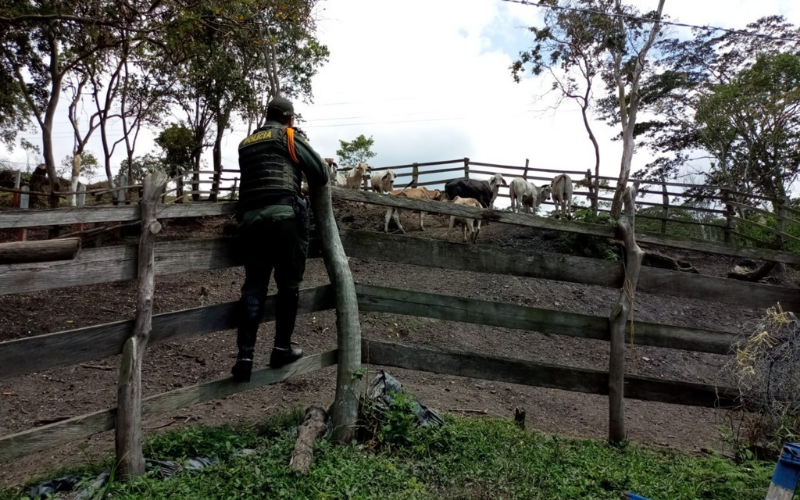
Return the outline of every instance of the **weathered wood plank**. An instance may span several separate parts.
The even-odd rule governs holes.
[[[518,359],[464,352],[405,346],[376,340],[363,340],[362,359],[364,363],[463,377],[602,395],[608,395],[608,372],[526,361]],[[736,404],[737,391],[729,388],[718,388],[711,385],[662,380],[638,376],[625,376],[625,393],[628,398],[634,399],[692,406],[713,407],[730,407]]]
[[[84,249],[73,260],[48,263],[32,263],[0,265],[0,295],[50,289],[128,280],[134,279],[136,271],[137,249],[135,245]],[[155,275],[163,275],[225,268],[240,265],[235,257],[235,250],[232,239],[205,240],[162,242],[156,243],[155,252]]]
[[[137,204],[127,206],[77,207],[52,209],[48,210],[12,210],[0,211],[0,229],[19,228],[55,225],[65,225],[81,223],[114,222],[123,222],[141,220],[140,208]],[[158,205],[156,216],[160,219],[225,215],[233,214],[235,209],[235,203],[192,203],[188,204],[172,204]]]
[[[146,419],[165,414],[184,407],[273,384],[292,377],[307,373],[336,364],[336,350],[301,358],[295,363],[277,369],[265,368],[253,371],[250,383],[236,383],[230,378],[220,379],[148,397],[142,400],[142,417]],[[6,436],[0,438],[0,462],[4,462],[58,445],[85,438],[98,433],[114,429],[117,409],[114,408],[72,418],[64,421]]]
[[[616,238],[616,231],[614,227],[545,218],[527,214],[519,214],[488,209],[480,209],[438,201],[421,200],[339,188],[332,188],[333,198],[428,212],[467,218],[471,218],[550,230],[608,238]],[[653,233],[639,233],[637,237],[638,242],[724,255],[795,264],[800,264],[800,255],[768,249],[736,246],[722,243]]]
[[[459,297],[357,284],[359,308],[366,312],[391,313],[539,332],[608,341],[608,318]],[[0,380],[120,354],[125,340],[130,334],[133,324],[132,320],[113,323],[42,335],[0,343]],[[166,342],[173,342],[234,328],[236,301],[153,316],[150,345]],[[636,321],[636,344],[728,355],[733,334]],[[332,287],[327,285],[301,291],[298,312],[302,315],[335,307]],[[274,321],[275,296],[269,296],[266,301],[264,322]],[[52,356],[37,356],[42,352],[49,352]]]
[[[133,321],[129,320],[19,339],[0,343],[0,380],[54,368],[71,365],[121,353],[125,341],[132,333]],[[234,328],[237,324],[235,315],[237,302],[230,302],[198,308],[154,315],[149,345],[178,341]],[[326,285],[301,291],[298,313],[305,314],[334,308],[334,295],[331,287]],[[267,297],[263,322],[274,321],[275,295]],[[45,351],[49,356],[40,356]]]
[[[468,271],[514,275],[619,288],[622,284],[623,266],[619,263],[589,258],[477,245],[470,245],[406,236],[347,230],[341,231],[343,244],[348,255],[356,258]],[[647,267],[642,269],[638,286],[640,292],[757,307],[771,307],[778,301],[787,310],[800,311],[800,296],[797,289],[763,284],[739,282],[732,280]]]
[[[390,313],[538,332],[546,334],[560,335],[609,341],[609,325],[606,317],[558,311],[498,302],[368,285],[356,284],[360,310],[367,312]],[[635,344],[729,355],[734,334],[722,332],[635,321]],[[630,329],[626,328],[627,341],[630,341]]]
[[[132,334],[125,342],[120,363],[118,382],[118,411],[116,417],[117,423],[115,441],[116,455],[119,477],[124,480],[131,480],[145,474],[145,461],[142,448],[141,408],[142,396],[141,376],[143,360],[152,329],[153,304],[155,289],[155,274],[154,255],[156,236],[162,228],[156,217],[157,200],[167,184],[167,175],[163,172],[157,171],[145,177],[141,208],[141,231],[138,252],[136,307],[136,315]]]
[[[0,264],[12,264],[32,262],[44,262],[74,259],[80,248],[81,238],[66,238],[61,239],[30,241],[23,241],[3,243],[0,244]]]

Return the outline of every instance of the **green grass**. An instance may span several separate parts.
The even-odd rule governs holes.
[[[165,481],[150,474],[128,485],[114,484],[105,492],[117,499],[373,499],[427,499],[516,498],[558,500],[619,499],[628,490],[655,500],[707,499],[726,500],[764,499],[775,463],[750,462],[740,466],[720,457],[697,456],[633,446],[615,448],[598,441],[572,439],[521,431],[509,420],[446,417],[445,427],[431,430],[414,429],[405,445],[384,445],[378,452],[354,446],[336,446],[324,439],[317,443],[311,473],[306,477],[291,472],[287,466],[300,416],[294,413],[256,428],[194,427],[155,437],[146,445],[147,457],[170,458],[215,453],[222,462],[199,473],[181,473]],[[254,447],[258,454],[234,457],[233,450],[243,447]],[[19,498],[7,489],[0,498]]]

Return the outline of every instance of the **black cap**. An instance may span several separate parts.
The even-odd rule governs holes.
[[[268,113],[272,114],[270,113],[273,109],[284,116],[291,116],[295,115],[293,105],[289,100],[281,97],[277,97],[268,103]]]

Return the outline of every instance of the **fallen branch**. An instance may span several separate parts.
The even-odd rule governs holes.
[[[298,428],[298,435],[295,446],[290,459],[290,468],[304,474],[308,473],[312,462],[313,450],[313,444],[316,439],[324,434],[328,426],[328,415],[326,411],[316,406],[312,406],[307,409],[304,421]]]
[[[777,263],[775,262],[766,262],[759,268],[752,271],[747,268],[736,266],[733,271],[728,273],[728,278],[746,281],[757,282],[764,278],[776,267]]]
[[[690,263],[673,258],[659,252],[647,250],[644,255],[642,265],[652,267],[660,268],[677,271],[699,274],[699,271],[693,267]]]

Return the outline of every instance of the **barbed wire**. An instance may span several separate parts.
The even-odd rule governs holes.
[[[717,31],[747,36],[769,39],[777,41],[782,41],[800,43],[800,38],[788,37],[780,37],[763,33],[719,27],[694,25],[675,21],[660,20],[627,14],[620,14],[610,13],[594,9],[589,9],[546,4],[525,0],[500,0],[504,2],[519,4],[529,6],[574,12],[603,15],[607,17],[624,19],[652,23],[659,22],[664,25],[689,28],[710,31]]]

